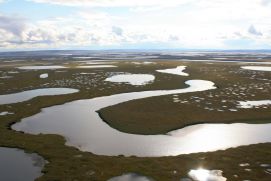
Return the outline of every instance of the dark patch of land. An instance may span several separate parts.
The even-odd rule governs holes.
[[[216,85],[218,89],[199,92],[195,92],[175,95],[161,96],[135,100],[108,107],[99,111],[101,117],[110,125],[115,128],[124,132],[140,134],[164,134],[170,131],[191,125],[203,123],[267,123],[271,122],[271,105],[265,105],[258,108],[243,109],[238,107],[238,101],[257,100],[266,100],[270,99],[271,85],[271,72],[266,72],[246,70],[239,69],[244,64],[230,63],[216,63],[210,64],[193,62],[195,63],[179,63],[179,65],[189,65],[186,71],[191,75],[182,79],[200,79],[213,81]],[[157,77],[168,76],[168,74],[161,74]],[[182,77],[178,75],[170,75],[173,77]]]
[[[9,63],[1,62],[0,66],[1,76],[12,76],[12,78],[0,79],[0,86],[1,94],[7,94],[32,89],[52,87],[64,87],[80,89],[80,92],[71,95],[51,96],[44,96],[35,98],[26,102],[0,106],[0,112],[5,111],[14,112],[15,114],[0,117],[0,146],[21,148],[29,152],[36,152],[49,162],[43,169],[44,175],[36,180],[61,180],[65,181],[86,180],[92,180],[103,181],[115,176],[121,175],[128,172],[134,172],[149,176],[157,180],[174,181],[186,177],[189,170],[199,168],[223,170],[223,174],[229,181],[251,180],[270,181],[271,175],[267,172],[267,168],[261,167],[261,164],[271,164],[271,144],[269,143],[238,147],[216,152],[191,154],[172,157],[149,158],[127,157],[121,156],[115,157],[94,155],[65,145],[65,141],[63,137],[56,135],[33,135],[17,132],[10,129],[10,125],[32,115],[39,113],[42,108],[77,100],[128,92],[164,89],[177,89],[186,87],[184,81],[191,79],[205,79],[215,82],[219,89],[201,93],[183,94],[178,96],[180,100],[186,99],[190,100],[191,96],[206,97],[210,92],[221,97],[199,102],[190,101],[187,106],[178,105],[181,103],[172,103],[172,96],[165,96],[125,103],[104,109],[101,113],[109,124],[115,128],[129,132],[134,128],[135,132],[157,133],[181,127],[186,125],[185,120],[192,121],[201,116],[206,119],[200,121],[218,121],[214,118],[225,116],[224,122],[231,118],[241,119],[243,115],[238,116],[235,112],[231,113],[227,111],[220,113],[209,111],[206,117],[203,108],[207,102],[211,102],[216,109],[222,105],[220,99],[230,100],[230,96],[236,101],[236,97],[227,94],[226,88],[233,84],[252,86],[256,84],[261,85],[267,81],[250,79],[253,74],[249,71],[239,71],[239,65],[219,63],[213,64],[172,61],[160,61],[160,63],[148,65],[136,65],[123,61],[117,64],[119,68],[99,69],[79,69],[73,68],[78,64],[67,59],[48,62],[56,65],[68,63],[69,69],[28,71],[24,70],[18,70],[13,67],[32,64],[41,65],[45,63],[41,61]],[[108,76],[119,72],[140,73],[148,73],[156,75],[156,80],[153,84],[135,87],[130,85],[113,83],[102,81]],[[172,68],[178,65],[188,65],[187,72],[191,75],[188,77],[177,76],[155,72],[158,69]],[[256,120],[261,120],[261,118],[269,118],[270,107],[263,112],[257,112],[263,109],[252,110],[249,118]],[[270,92],[270,87],[265,89],[265,93],[260,90],[248,89],[257,97],[244,97],[244,99],[266,99]],[[118,123],[119,117],[123,116],[119,110],[124,105],[128,106],[121,111],[129,111],[126,117],[130,125]],[[155,120],[149,122],[149,127],[153,126],[154,130],[143,130],[141,124],[143,120],[137,118],[147,117]],[[156,128],[157,120],[162,124],[170,120],[177,121],[162,129],[161,125]],[[271,74],[258,72],[256,78],[264,78]],[[40,79],[39,75],[43,73],[49,73],[49,79]],[[250,163],[249,167],[239,167],[239,163]],[[81,76],[80,72],[95,73]],[[19,71],[19,73],[7,73],[12,71]],[[136,126],[132,119],[138,121]],[[139,111],[134,110],[140,106]],[[183,109],[191,111],[186,113]],[[170,118],[166,120],[157,118]],[[182,122],[178,122],[180,116]],[[265,123],[269,119],[263,119]],[[183,113],[187,117],[182,117]],[[146,105],[140,102],[144,101]],[[247,168],[252,171],[246,171]],[[157,113],[158,117],[154,117]]]

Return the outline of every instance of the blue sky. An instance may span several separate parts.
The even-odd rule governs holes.
[[[30,1],[18,0],[10,0],[5,2],[0,5],[0,10],[1,14],[14,15],[16,15],[24,17],[32,21],[35,21],[45,19],[51,17],[61,16],[65,16],[74,12],[79,8],[75,8],[64,6],[59,6],[50,4],[46,4],[34,3]]]
[[[270,49],[271,45],[271,0],[226,0],[167,0],[79,0],[0,0],[0,51],[13,50],[60,49],[127,49],[131,48],[136,49],[228,49]]]

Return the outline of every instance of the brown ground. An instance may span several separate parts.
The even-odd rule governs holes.
[[[184,127],[188,125],[203,123],[262,123],[271,121],[271,106],[262,106],[261,108],[243,109],[237,109],[238,101],[255,100],[261,100],[270,99],[271,85],[271,72],[257,72],[246,70],[240,70],[240,64],[220,63],[212,64],[200,63],[195,63],[190,65],[186,71],[191,75],[186,79],[196,79],[211,80],[217,85],[217,89],[208,91],[155,97],[136,100],[105,108],[99,111],[102,118],[111,126],[125,132],[141,134],[159,134]],[[254,74],[255,78],[251,78]],[[175,98],[178,102],[174,102]]]
[[[68,72],[42,71],[22,71],[18,74],[14,74],[14,78],[0,80],[0,86],[1,94],[5,94],[24,90],[47,87],[61,87],[80,88],[81,92],[70,95],[39,97],[26,102],[0,106],[0,112],[5,111],[13,112],[16,114],[0,117],[0,146],[20,148],[30,152],[36,152],[50,162],[43,168],[44,175],[36,180],[57,181],[73,181],[96,180],[103,181],[115,176],[130,172],[134,172],[149,176],[159,181],[176,181],[187,176],[188,170],[202,167],[208,169],[218,169],[223,170],[223,175],[231,181],[249,180],[266,181],[270,181],[271,177],[266,168],[261,167],[260,164],[271,164],[271,144],[260,144],[229,149],[225,151],[220,151],[209,153],[203,153],[184,155],[173,157],[149,158],[125,157],[121,156],[117,157],[100,156],[80,151],[72,147],[65,146],[63,137],[55,135],[32,135],[20,133],[9,129],[10,124],[37,113],[40,112],[41,108],[63,103],[74,100],[114,94],[124,92],[138,91],[158,89],[173,89],[185,87],[184,81],[190,79],[202,79],[211,80],[217,83],[220,88],[224,86],[232,84],[233,80],[229,80],[225,77],[221,80],[223,75],[203,71],[198,76],[193,73],[199,73],[199,69],[203,68],[208,65],[198,63],[194,63],[187,71],[192,75],[189,77],[185,77],[154,73],[154,70],[159,69],[172,67],[184,64],[179,62],[165,62],[161,64],[137,66],[123,63],[118,69],[88,70],[69,69]],[[115,84],[101,81],[109,74],[106,72],[120,72],[153,73],[157,76],[156,83],[141,87],[136,87],[123,84]],[[251,76],[249,72],[244,72],[244,77],[240,79],[239,75],[234,78],[235,82],[243,83],[248,81],[247,77]],[[166,107],[157,111],[159,107],[156,103],[150,107],[156,106],[153,113],[161,115],[160,111],[170,111]],[[245,171],[244,168],[239,166],[240,163],[250,163],[249,167],[252,171]],[[172,96],[162,96],[159,101],[166,99],[163,103],[172,102]],[[45,72],[49,73],[49,79],[39,79],[38,76]],[[7,72],[16,69],[11,68],[1,68],[1,76]],[[79,75],[78,72],[96,72],[96,75]],[[149,108],[144,105],[141,109],[142,111],[146,110],[149,117],[153,116],[151,112],[148,112]],[[218,64],[214,68],[219,70],[230,65]],[[266,98],[267,94],[260,94],[258,98]],[[122,127],[115,126],[119,129],[130,128],[125,125]],[[213,102],[214,107],[221,104],[219,100],[217,103]],[[180,108],[179,103],[175,103],[176,109]],[[118,106],[116,106],[116,114],[119,116]],[[176,113],[168,114],[173,118]],[[171,127],[167,127],[168,130],[173,129],[175,125]],[[146,104],[149,105],[149,99],[146,99]],[[140,126],[134,128],[141,131]],[[266,77],[267,73],[259,76]],[[110,118],[113,126],[114,119]],[[187,94],[187,99],[192,96]],[[206,92],[199,96],[205,96]],[[134,116],[134,112],[128,113]],[[181,100],[184,95],[180,95]],[[193,105],[188,105],[187,109]],[[233,176],[238,174],[238,178]],[[237,67],[233,70],[237,71]]]

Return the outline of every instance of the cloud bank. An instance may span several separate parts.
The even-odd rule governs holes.
[[[164,6],[177,5],[181,5],[191,1],[193,0],[181,0],[183,1],[177,0],[171,0],[169,4],[169,1],[161,0],[28,0],[31,1],[39,3],[48,3],[60,5],[73,6],[84,6],[103,7],[125,7],[144,6]]]
[[[238,0],[230,0],[226,1],[220,0],[212,0],[208,1],[202,0],[171,0],[169,1],[161,0],[73,0],[27,0],[31,3],[40,8],[38,17],[30,17],[20,12],[15,11],[8,13],[4,13],[0,11],[0,47],[7,49],[28,48],[58,48],[73,47],[124,48],[129,47],[148,48],[149,44],[157,47],[176,48],[201,48],[206,49],[210,48],[225,49],[237,48],[238,49],[248,48],[253,49],[271,47],[271,4],[265,0]],[[60,13],[53,12],[50,8],[56,8]],[[44,6],[45,2],[47,4],[54,4],[54,6]],[[8,1],[2,5],[7,5],[12,1]]]

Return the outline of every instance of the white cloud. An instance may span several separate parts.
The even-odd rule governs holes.
[[[119,36],[122,36],[123,35],[123,31],[122,28],[115,26],[112,27],[112,32]]]
[[[1,15],[0,13],[0,29],[4,30],[13,34],[16,36],[20,36],[25,27],[25,24],[24,19],[23,19],[19,17],[9,16]]]
[[[262,0],[262,4],[263,6],[267,6],[267,5],[271,4],[271,1],[269,0]]]
[[[188,173],[189,177],[191,177],[193,180],[198,181],[225,181],[228,179],[222,176],[222,174],[223,172],[220,170],[211,170],[199,169],[197,170],[192,170]]]
[[[134,42],[137,43],[144,41],[143,35],[139,40],[140,35],[134,32],[125,33],[122,27],[114,25],[108,20],[107,16],[102,16],[99,18],[95,17],[96,11],[92,16],[91,13],[81,15],[81,13],[73,17],[59,18],[55,18],[37,21],[37,22],[22,21],[18,18],[12,18],[12,16],[0,16],[0,47],[9,48],[19,48],[46,47],[50,48],[54,47],[71,46],[101,46],[118,45],[122,43]]]
[[[170,1],[160,0],[28,0],[31,1],[39,3],[48,3],[61,5],[74,6],[84,6],[103,7],[125,7],[144,6],[155,6],[159,5],[160,6],[164,6],[181,5],[191,1],[193,0],[172,0],[169,2]]]
[[[248,31],[250,34],[258,36],[262,36],[263,35],[260,31],[256,30],[257,29],[253,26],[255,25],[251,25],[248,29]]]
[[[271,4],[269,0],[237,0],[239,1],[233,0],[207,0],[209,1],[203,0],[172,0],[168,1],[162,0],[27,0],[32,2],[41,3],[47,3],[65,6],[81,6],[86,7],[84,6],[95,7],[134,7],[135,12],[136,11],[146,11],[159,10],[163,7],[174,7],[184,5],[195,5],[204,7],[223,7],[227,9],[231,6],[235,6],[237,9],[237,7],[241,10],[249,6],[267,6]]]
[[[231,48],[226,42],[232,41],[236,42],[241,41],[249,41],[260,47],[263,45],[267,45],[271,46],[271,15],[270,6],[261,0],[238,0],[230,0],[226,1],[222,0],[187,0],[183,1],[175,0],[168,1],[156,0],[136,0],[80,0],[32,0],[32,1],[48,3],[63,3],[67,5],[102,6],[111,8],[95,8],[85,7],[75,8],[79,12],[60,17],[53,17],[44,19],[34,20],[29,19],[28,21],[18,17],[0,15],[0,31],[1,29],[0,41],[1,47],[30,47],[45,46],[49,47],[82,46],[115,46],[131,44],[135,45],[138,44],[149,43],[177,48]],[[129,6],[125,8],[121,8],[120,12],[114,10],[114,6]]]

